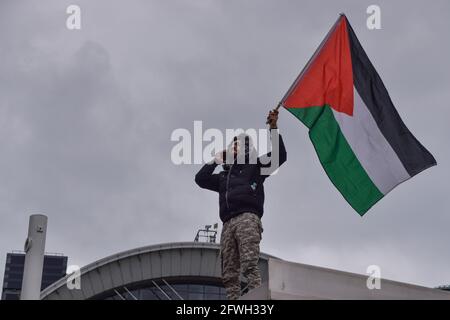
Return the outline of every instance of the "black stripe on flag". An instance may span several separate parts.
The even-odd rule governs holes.
[[[394,106],[384,85],[381,79],[361,45],[352,28],[348,20],[347,21],[353,72],[353,77],[354,85],[360,96],[374,118],[380,130],[398,156],[398,157],[411,177],[426,169],[436,164],[436,161],[429,151],[416,139],[403,122]]]

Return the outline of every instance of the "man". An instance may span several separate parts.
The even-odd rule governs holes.
[[[261,219],[263,214],[264,194],[263,184],[266,178],[279,166],[286,161],[287,155],[282,138],[277,129],[278,110],[269,111],[267,121],[270,125],[271,137],[274,132],[278,144],[273,140],[271,145],[279,145],[278,149],[258,158],[256,151],[249,136],[242,134],[234,138],[228,149],[218,153],[213,161],[204,165],[195,177],[196,183],[202,188],[208,189],[219,193],[220,215],[223,225],[221,236],[221,246],[222,276],[223,283],[226,290],[228,299],[233,300],[238,299],[241,294],[241,287],[239,278],[241,272],[247,279],[247,289],[251,290],[261,285],[261,278],[258,264],[260,249],[259,247],[263,230]],[[222,164],[223,170],[219,173],[213,173],[218,164]]]

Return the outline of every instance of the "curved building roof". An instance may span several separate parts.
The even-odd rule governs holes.
[[[63,278],[41,291],[41,299],[103,299],[112,295],[123,297],[119,292],[128,292],[132,297],[137,298],[129,291],[150,284],[160,289],[159,284],[167,284],[166,288],[174,291],[170,284],[179,283],[201,283],[221,286],[220,245],[214,243],[192,242],[179,242],[154,245],[132,249],[105,257],[86,266],[81,269],[81,289],[69,289],[67,285],[69,275]],[[269,257],[275,258],[261,252],[259,264],[263,281],[267,278],[267,262]],[[169,299],[171,298],[166,293],[162,292]]]

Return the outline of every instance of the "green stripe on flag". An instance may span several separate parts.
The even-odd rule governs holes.
[[[329,105],[304,108],[286,108],[309,128],[309,135],[321,163],[329,178],[347,201],[361,216],[383,197],[383,195],[369,177],[349,145],[342,132]]]

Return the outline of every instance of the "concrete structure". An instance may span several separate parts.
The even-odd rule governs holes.
[[[363,275],[340,271],[303,264],[288,262],[277,259],[269,259],[268,264],[268,280],[260,287],[244,295],[241,299],[246,300],[260,299],[265,300],[318,299],[362,299],[366,300],[381,299],[408,299],[406,300],[419,299],[450,300],[450,292],[445,290],[435,289],[388,280],[382,278],[380,289],[368,289],[367,285],[368,275]]]
[[[81,269],[81,290],[68,290],[66,277],[41,291],[41,299],[177,299],[226,299],[221,280],[221,269],[218,243],[182,242],[149,246],[130,250],[101,259]],[[361,275],[318,267],[284,261],[262,253],[259,264],[264,285],[244,295],[241,299],[439,299],[450,299],[450,292],[381,279],[381,290],[369,290],[366,285],[368,275]]]
[[[81,290],[68,290],[67,283],[68,277],[61,279],[41,292],[41,299],[175,299],[225,299],[225,294],[221,279],[221,269],[219,253],[219,245],[214,243],[194,242],[181,242],[155,245],[138,248],[115,254],[92,263],[81,269]],[[264,281],[266,280],[267,270],[267,262],[270,256],[262,253],[259,265],[262,271]]]
[[[47,224],[47,216],[40,214],[30,215],[29,223],[28,236],[25,243],[24,250],[26,254],[25,256],[25,260],[20,300],[38,300],[40,297],[41,283],[43,268],[46,236]]]

